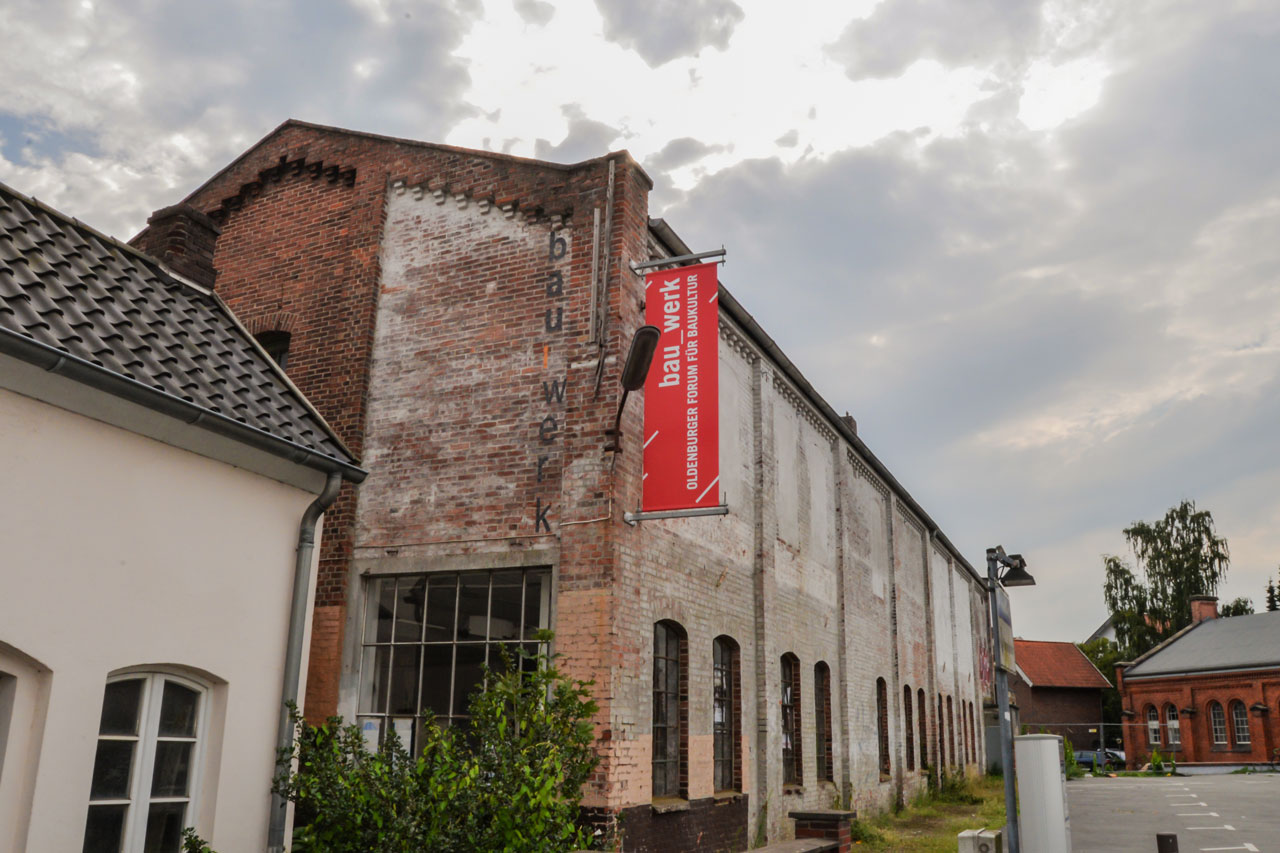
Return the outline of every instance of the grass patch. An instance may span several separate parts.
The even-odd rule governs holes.
[[[870,850],[901,851],[905,853],[955,853],[957,834],[966,829],[1001,828],[1005,822],[1002,778],[995,776],[969,780],[949,779],[936,791],[920,796],[896,814],[890,813],[868,820],[855,822],[854,842]]]

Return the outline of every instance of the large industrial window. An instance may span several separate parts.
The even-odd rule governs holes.
[[[740,673],[739,645],[726,635],[713,640],[713,718],[714,786],[717,791],[740,791],[742,785],[740,761],[741,726]]]
[[[920,768],[922,772],[926,771],[928,746],[927,706],[923,688],[917,690],[917,706],[919,734]]]
[[[1228,745],[1225,716],[1221,704],[1215,701],[1209,705],[1212,740],[1215,745]]]
[[[1237,700],[1231,703],[1231,710],[1234,744],[1239,747],[1251,745],[1251,740],[1247,715],[1247,709],[1243,703]]]
[[[503,650],[514,666],[533,666],[527,656],[539,652],[538,632],[549,625],[550,575],[546,569],[410,575],[375,578],[368,583],[363,626],[358,715],[368,745],[373,749],[393,730],[403,745],[412,751],[420,745],[422,724],[429,717],[446,726],[468,719],[470,696],[483,682],[485,664],[496,671],[504,666]]]
[[[800,724],[801,702],[799,662],[795,655],[788,653],[781,657],[781,693],[783,784],[800,785],[803,781],[802,745]]]
[[[903,702],[906,770],[911,771],[915,769],[914,739],[914,731],[912,709],[913,696],[909,685],[904,685],[903,692]]]
[[[1180,723],[1178,711],[1174,705],[1171,704],[1166,706],[1165,711],[1167,738],[1169,746],[1177,748],[1180,744]]]
[[[192,822],[205,728],[205,687],[169,674],[130,674],[109,680],[106,686],[92,778],[83,849],[85,853],[179,853],[182,829]]]
[[[1148,706],[1146,712],[1148,745],[1155,747],[1162,745],[1161,737],[1159,715],[1156,709],[1152,706]]]
[[[814,702],[815,724],[816,758],[815,768],[817,781],[834,781],[833,765],[834,761],[831,709],[830,669],[824,662],[818,662],[814,669]]]
[[[654,642],[652,794],[654,798],[687,796],[687,640],[684,630],[676,622],[662,621],[654,624]]]
[[[879,762],[879,772],[881,781],[887,780],[891,773],[889,734],[889,722],[887,698],[887,685],[885,679],[879,678],[876,683],[876,710]]]
[[[937,751],[936,757],[938,770],[941,774],[947,763],[946,756],[945,728],[944,717],[944,704],[942,694],[938,694],[937,701],[936,731]]]

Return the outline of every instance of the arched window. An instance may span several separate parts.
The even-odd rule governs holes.
[[[191,825],[199,791],[201,744],[206,734],[206,687],[188,679],[165,673],[133,673],[110,678],[106,684],[90,792],[84,844],[85,851],[179,851],[183,827]]]
[[[713,642],[713,718],[714,786],[717,791],[741,791],[742,785],[740,750],[741,738],[740,657],[738,643],[727,636],[719,636]]]
[[[1167,736],[1167,740],[1170,747],[1176,747],[1180,746],[1180,722],[1177,708],[1171,704],[1165,706],[1165,719]]]
[[[1161,737],[1159,715],[1154,706],[1148,706],[1146,710],[1147,732],[1148,746],[1157,747],[1162,744]]]
[[[814,699],[816,758],[816,778],[820,781],[834,781],[834,759],[831,704],[830,671],[826,662],[818,662],[814,669],[814,680],[815,694]]]
[[[876,684],[876,711],[880,778],[882,782],[888,780],[891,774],[890,752],[888,727],[889,721],[887,701],[887,684],[884,678],[878,678]]]
[[[915,770],[914,739],[915,741],[912,708],[913,698],[911,689],[908,684],[903,687],[903,704],[904,720],[905,752],[906,769],[910,771]]]
[[[922,773],[928,761],[927,757],[928,743],[927,710],[924,689],[917,689],[917,705],[919,736],[920,766]]]
[[[781,657],[782,754],[783,764],[783,784],[794,785],[803,784],[803,754],[800,723],[801,717],[801,697],[799,660],[794,654],[788,653]]]
[[[1223,709],[1220,703],[1213,701],[1209,707],[1212,739],[1213,744],[1224,746],[1228,744],[1225,716]]]
[[[685,633],[679,624],[671,621],[661,621],[654,625],[654,662],[652,738],[653,746],[652,767],[653,797],[687,797],[687,733],[682,719],[687,711],[687,642]]]
[[[1231,711],[1234,745],[1239,746],[1251,746],[1251,740],[1246,707],[1241,701],[1237,700],[1232,702],[1230,706]]]
[[[940,773],[946,765],[945,730],[945,721],[943,696],[939,693],[937,699],[936,734],[936,766]]]
[[[953,707],[952,696],[946,697],[947,717],[947,739],[951,766],[955,766],[957,762]]]
[[[272,359],[277,363],[281,370],[285,370],[291,339],[291,332],[276,330],[268,330],[259,333],[255,336],[258,342]]]

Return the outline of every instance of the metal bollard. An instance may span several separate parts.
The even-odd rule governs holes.
[[[1157,845],[1157,853],[1179,853],[1179,849],[1178,840],[1176,834],[1170,833],[1158,833],[1156,837]]]

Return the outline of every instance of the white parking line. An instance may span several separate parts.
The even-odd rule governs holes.
[[[1187,827],[1188,830],[1220,830],[1235,831],[1234,827],[1230,825],[1224,825],[1222,826]]]
[[[1207,803],[1202,801],[1194,801],[1196,802],[1178,803],[1173,803],[1167,804],[1173,807],[1194,806],[1207,807]]]
[[[1208,851],[1232,851],[1236,850],[1251,851],[1254,853],[1259,853],[1259,848],[1250,843],[1246,843],[1242,846],[1211,848],[1200,848],[1204,853],[1208,853]]]
[[[1201,813],[1179,813],[1175,816],[1207,816],[1220,817],[1219,813],[1215,812],[1205,812]]]

